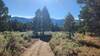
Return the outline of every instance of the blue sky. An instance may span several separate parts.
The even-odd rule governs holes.
[[[25,17],[30,18],[35,16],[35,14],[34,14],[37,9],[40,8],[41,9],[45,6],[47,6],[48,10],[50,14],[51,18],[62,19],[69,13],[67,12],[71,12],[75,18],[78,18],[79,13],[80,9],[78,4],[77,4],[76,0],[3,0],[8,8],[9,8],[9,14],[13,16]]]

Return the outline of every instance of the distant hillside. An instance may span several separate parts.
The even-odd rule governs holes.
[[[15,18],[18,22],[27,23],[32,22],[32,18],[28,18],[20,17],[13,17],[10,19],[15,20]],[[64,19],[56,19],[52,18],[52,20],[53,24],[57,24],[59,26],[63,26],[64,22]],[[75,20],[76,23],[79,24],[79,20]]]
[[[28,18],[20,17],[13,17],[10,19],[14,20],[16,19],[19,23],[20,22],[25,23],[32,22],[32,18]],[[62,19],[52,19],[53,24],[56,24],[60,26],[63,26],[64,20]]]
[[[52,21],[55,25],[56,24],[60,26],[63,26],[64,22],[64,19],[52,19]]]
[[[19,22],[25,23],[32,22],[32,18],[28,18],[18,17],[12,17],[11,20],[17,20]]]

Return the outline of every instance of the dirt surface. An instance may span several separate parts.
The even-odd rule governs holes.
[[[42,40],[37,40],[32,46],[25,50],[25,52],[20,56],[54,56],[54,55],[49,45],[49,43],[41,41]]]

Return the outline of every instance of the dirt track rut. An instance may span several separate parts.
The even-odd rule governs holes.
[[[29,48],[20,56],[54,56],[54,55],[49,45],[49,43],[41,41],[42,40],[39,40],[37,41]]]

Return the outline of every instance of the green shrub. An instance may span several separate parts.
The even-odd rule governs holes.
[[[0,56],[20,56],[20,55],[24,50],[22,49],[27,47],[24,47],[28,45],[27,44],[31,41],[31,37],[26,33],[28,32],[11,32],[5,31],[7,32],[0,32]],[[26,40],[26,38],[27,38],[27,39]]]
[[[53,36],[50,42],[49,42],[52,49],[55,54],[55,56],[65,56],[69,55],[69,50],[71,49],[78,48],[80,45],[73,41],[74,40],[69,39],[66,33],[64,32],[56,32],[52,34],[54,35]]]

